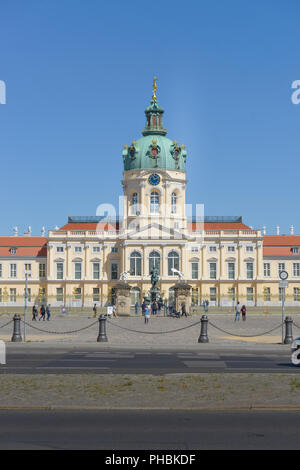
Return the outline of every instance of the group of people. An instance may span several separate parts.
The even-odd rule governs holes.
[[[44,305],[41,305],[40,310],[40,314],[39,321],[42,319],[44,322],[46,318],[46,313],[47,315],[47,319],[49,322],[51,314],[50,309],[50,305],[49,303],[46,307],[46,309]],[[34,305],[32,309],[32,321],[36,321],[38,316],[38,310],[36,306]]]
[[[162,306],[163,308],[163,303],[154,301],[151,306],[152,307],[145,302],[143,302],[141,306],[142,310],[142,314],[144,318],[146,324],[149,322],[150,314],[155,315],[160,313]],[[187,312],[185,303],[181,303],[181,311],[177,312],[173,306],[170,306],[170,314],[176,315],[179,319],[181,315],[187,317]]]
[[[235,308],[235,320],[233,321],[239,321],[240,319],[240,315],[242,312],[242,320],[245,321],[246,319],[246,306],[244,305],[241,306],[241,305],[238,301]]]

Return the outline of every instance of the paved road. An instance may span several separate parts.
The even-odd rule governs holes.
[[[291,364],[290,353],[286,348],[282,351],[249,351],[242,349],[235,349],[216,352],[212,350],[193,350],[189,351],[167,350],[157,350],[105,349],[99,351],[98,347],[81,348],[68,350],[58,350],[54,348],[26,349],[18,348],[8,348],[7,355],[7,365],[0,365],[0,373],[17,373],[21,374],[44,373],[62,373],[66,374],[87,373],[113,373],[117,374],[130,373],[139,374],[192,373],[208,373],[212,372],[239,373],[243,372],[248,373],[256,372],[267,373],[295,373],[298,369]]]
[[[209,449],[300,449],[299,423],[300,412],[263,412],[251,411],[247,412],[153,411],[134,411],[129,411],[33,411],[0,411],[0,449],[112,449],[116,450],[137,449],[161,449],[182,451],[190,449],[204,450]],[[99,464],[102,456],[97,458]],[[108,457],[113,452],[107,452]]]

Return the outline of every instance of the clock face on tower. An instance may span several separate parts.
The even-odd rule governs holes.
[[[148,181],[150,185],[155,186],[159,184],[160,182],[160,176],[157,174],[151,174],[148,179]]]

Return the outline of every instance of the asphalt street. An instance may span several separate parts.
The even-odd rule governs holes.
[[[60,373],[67,374],[98,373],[103,374],[107,373],[122,374],[126,373],[139,374],[194,373],[242,373],[294,373],[299,369],[292,365],[289,349],[269,351],[249,351],[242,348],[222,351],[208,350],[193,350],[187,351],[159,349],[151,350],[114,349],[94,347],[61,350],[54,348],[29,349],[23,346],[7,349],[6,365],[0,365],[0,373],[34,374],[39,373]]]
[[[16,411],[0,411],[0,449],[45,449],[54,450],[73,449],[138,450],[157,449],[183,451],[191,449],[204,450],[214,449],[235,450],[242,449],[246,450],[259,449],[277,450],[300,449],[299,424],[300,412],[272,412],[250,411],[246,412],[232,411],[222,412],[182,411],[113,411]],[[102,455],[112,456],[111,451]]]

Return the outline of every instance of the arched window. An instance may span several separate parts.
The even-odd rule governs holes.
[[[153,268],[156,268],[158,270],[158,274],[160,274],[160,255],[158,252],[154,251],[152,251],[149,255],[149,273],[150,275]]]
[[[150,213],[155,214],[159,213],[159,193],[155,191],[151,193],[150,200]]]
[[[173,268],[177,270],[179,270],[179,255],[177,252],[173,251],[171,251],[168,255],[168,275],[170,276],[175,275],[171,268]]]
[[[136,276],[141,276],[141,262],[142,258],[140,253],[136,251],[135,251],[131,253],[130,258],[130,267],[131,275]]]
[[[132,214],[136,214],[138,209],[138,195],[137,193],[133,193],[132,196],[131,200],[132,210]]]
[[[173,192],[171,196],[171,213],[173,214],[177,213],[176,212],[177,196],[175,192]]]

